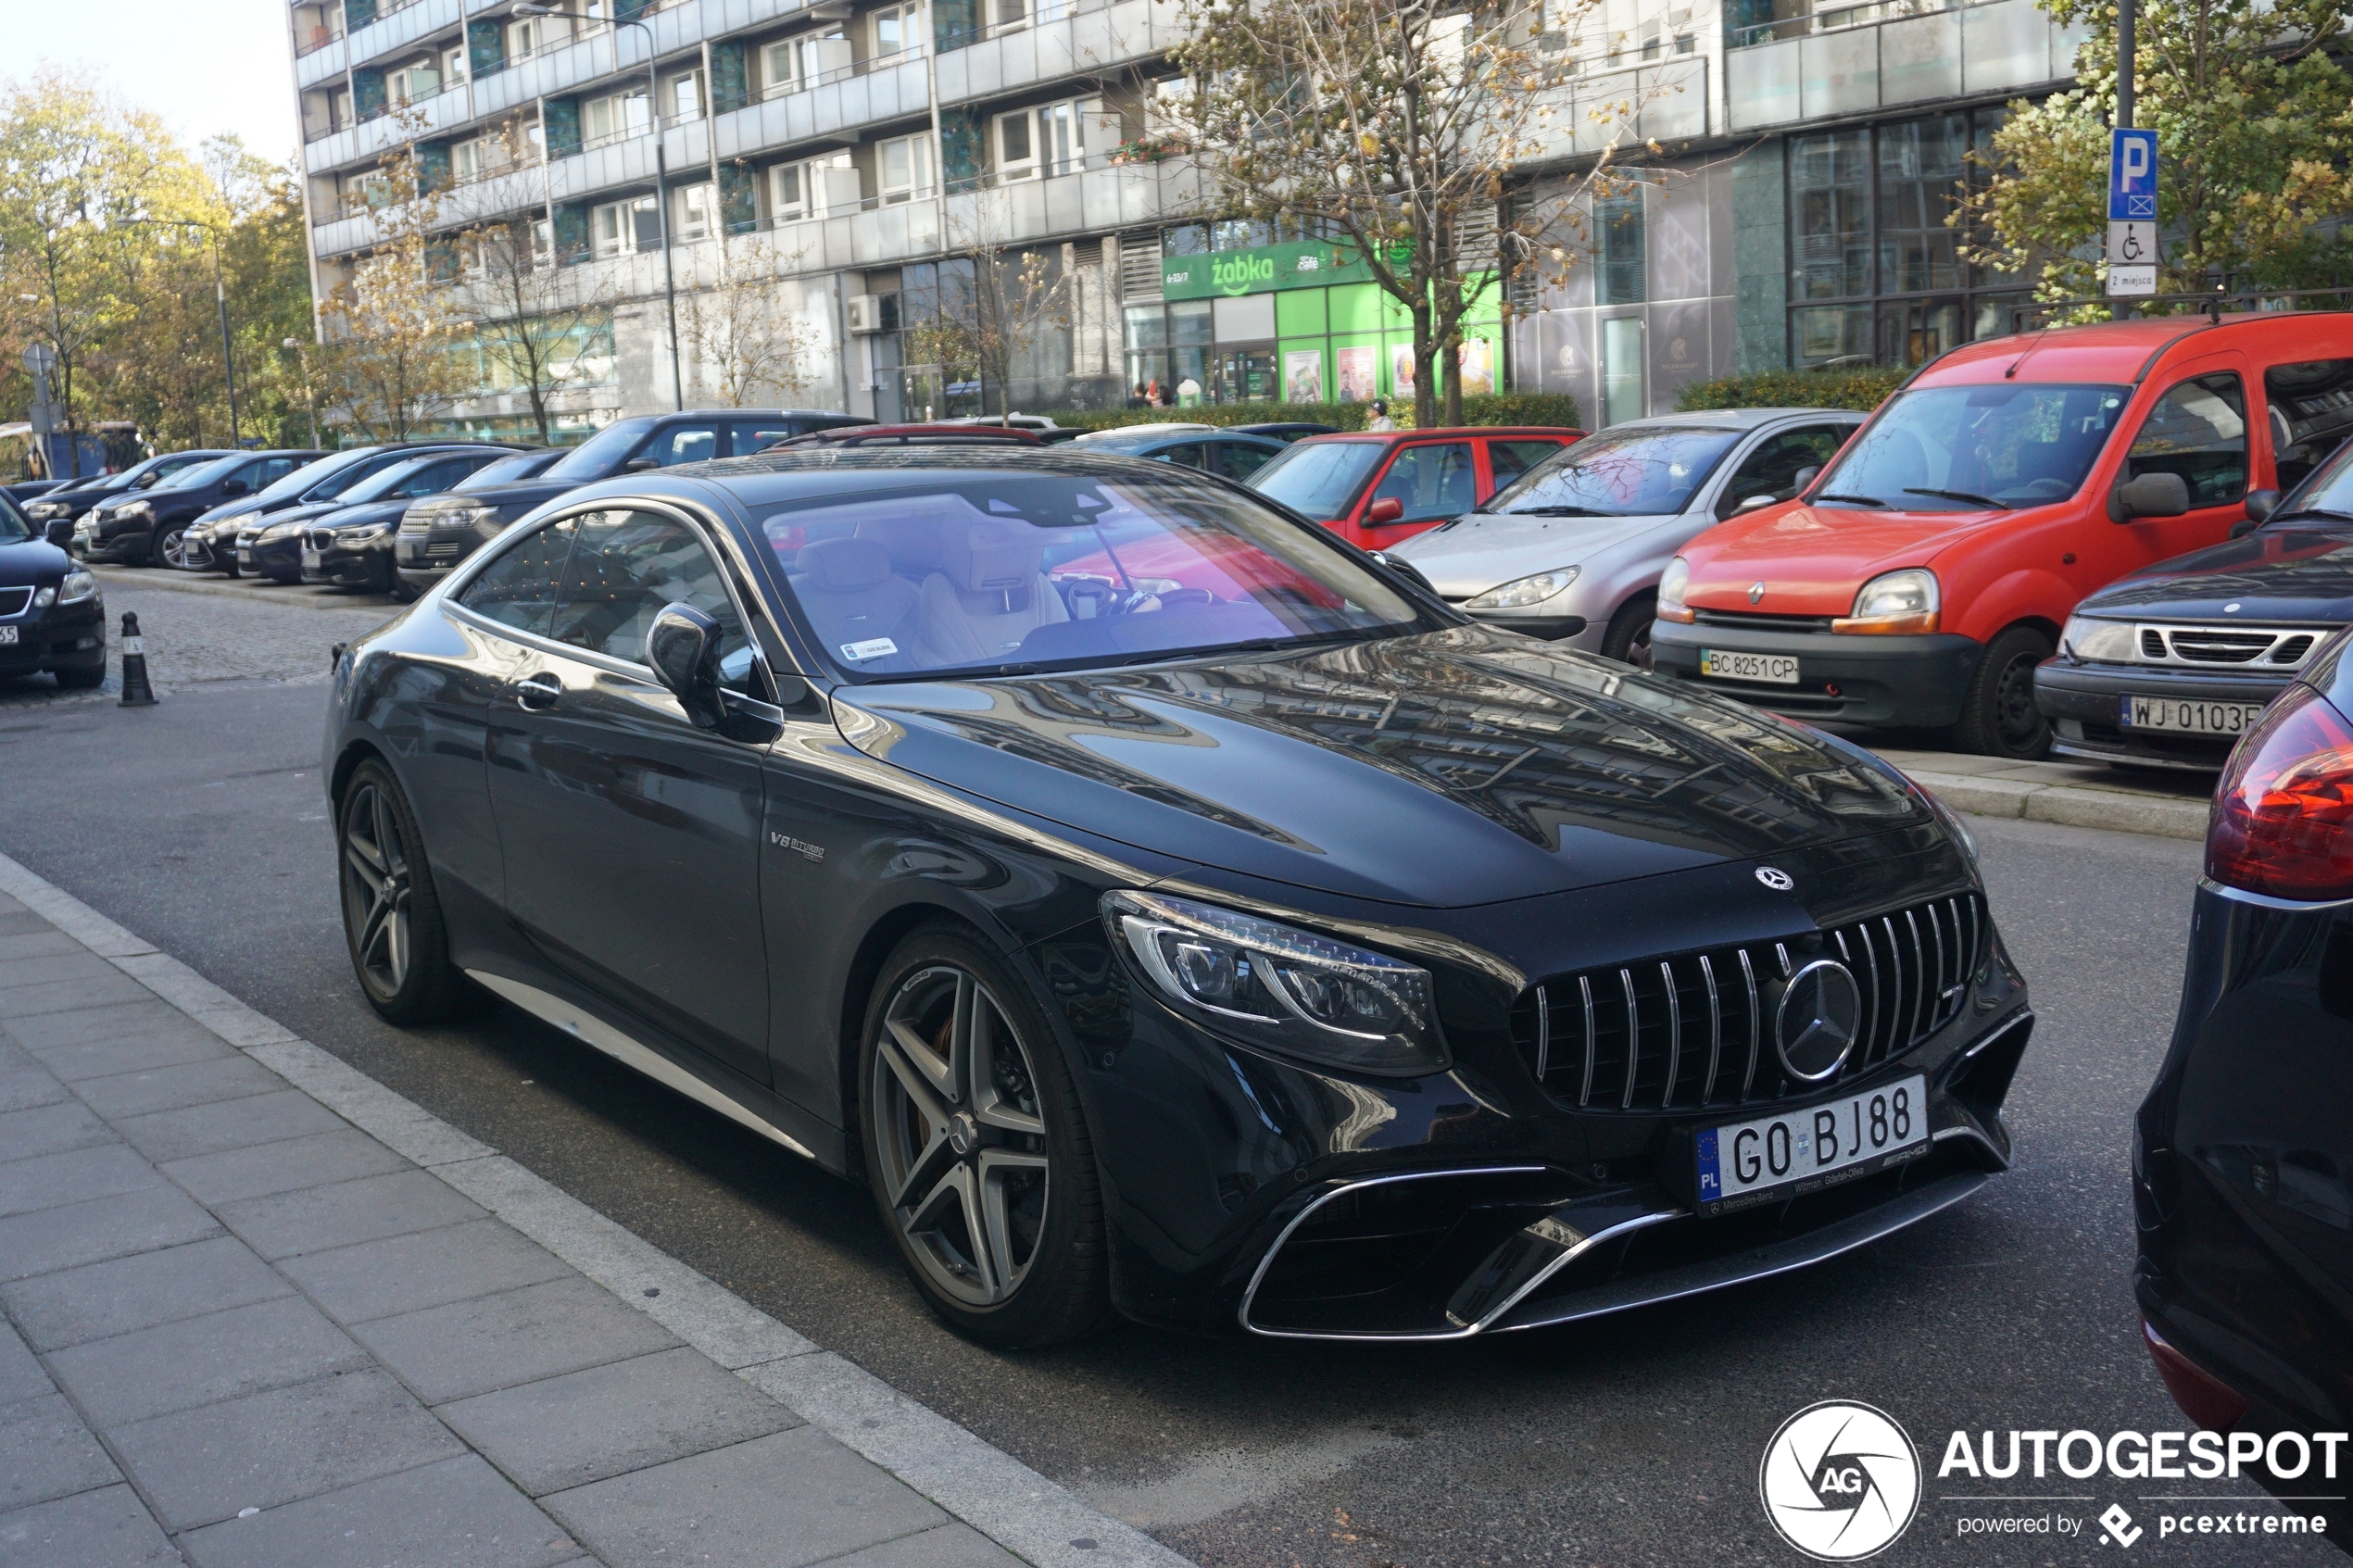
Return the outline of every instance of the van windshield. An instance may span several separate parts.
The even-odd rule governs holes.
[[[2100,453],[2130,395],[2121,386],[2004,383],[1995,385],[1927,388],[1900,394],[1846,448],[1811,495],[1816,504],[1919,511],[2004,510],[2055,502],[2074,495]]]

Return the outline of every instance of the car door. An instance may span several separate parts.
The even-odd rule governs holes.
[[[1818,469],[1826,465],[1854,429],[1853,424],[1828,421],[1784,428],[1763,434],[1736,460],[1731,472],[1718,492],[1712,510],[1718,519],[1728,519],[1742,509],[1742,503],[1761,495],[1779,502],[1793,497],[1798,488],[1796,474],[1808,468]]]
[[[1209,444],[1213,451],[1208,470],[1237,482],[1244,482],[1275,455],[1273,451],[1252,443],[1231,440],[1224,440]]]
[[[589,509],[562,520],[571,540],[560,588],[541,630],[530,635],[495,712],[489,776],[503,859],[505,911],[555,968],[745,1077],[765,1085],[768,989],[758,886],[763,802],[760,749],[695,727],[644,661],[644,635],[663,606],[682,599],[711,614],[723,627],[723,666],[748,672],[750,643],[716,552],[685,514],[643,505]]]
[[[1398,499],[1403,505],[1402,516],[1368,531],[1384,542],[1393,542],[1472,510],[1478,499],[1472,443],[1466,441],[1412,443],[1399,447],[1366,501],[1367,509],[1385,499]]]
[[[2155,471],[2181,475],[2190,494],[2190,509],[2183,516],[2112,521],[2106,495],[2084,495],[2075,528],[2080,590],[2086,593],[2126,573],[2226,538],[2231,524],[2244,517],[2251,458],[2247,415],[2249,405],[2240,356],[2208,358],[2180,368],[2133,429],[2118,483]]]
[[[1492,438],[1484,443],[1489,460],[1490,481],[1488,489],[1479,496],[1482,504],[1529,470],[1560,450],[1567,443],[1538,438]]]
[[[726,433],[717,421],[690,420],[669,422],[658,427],[628,465],[629,469],[666,468],[728,456]]]

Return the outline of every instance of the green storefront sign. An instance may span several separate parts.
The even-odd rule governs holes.
[[[1240,295],[1289,289],[1369,282],[1371,275],[1358,248],[1324,242],[1302,242],[1262,247],[1164,258],[1164,296],[1171,301]]]

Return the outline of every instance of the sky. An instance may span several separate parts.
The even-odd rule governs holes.
[[[225,132],[238,134],[251,150],[276,162],[292,157],[299,144],[288,39],[288,0],[0,0],[7,49],[0,73],[21,79],[44,63],[84,73],[103,90],[161,116],[193,152],[204,139]]]

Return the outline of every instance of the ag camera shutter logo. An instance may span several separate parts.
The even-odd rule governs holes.
[[[1922,1474],[1917,1449],[1901,1426],[1886,1413],[1866,1404],[1829,1399],[1806,1408],[1785,1421],[1768,1444],[1759,1472],[1760,1499],[1768,1521],[1791,1547],[1819,1562],[1844,1562],[1869,1558],[1895,1541],[1911,1523],[1920,1499]]]

